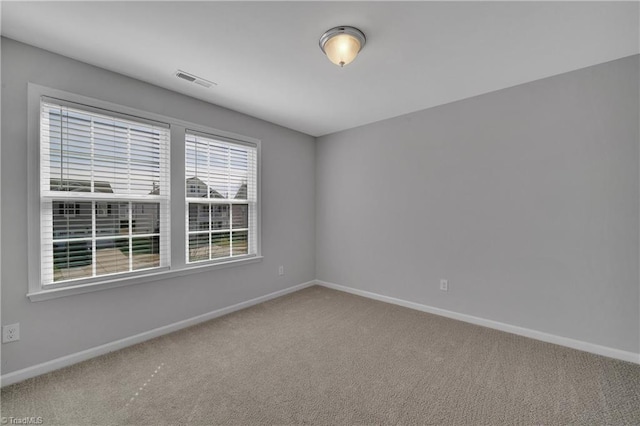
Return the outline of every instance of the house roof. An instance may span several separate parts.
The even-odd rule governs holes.
[[[238,190],[236,194],[235,199],[247,199],[247,184],[245,183],[243,183]]]

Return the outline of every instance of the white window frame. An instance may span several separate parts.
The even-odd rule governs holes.
[[[216,129],[207,126],[132,108],[35,84],[28,83],[28,127],[27,131],[28,145],[28,253],[29,257],[28,270],[28,298],[34,302],[77,294],[166,279],[223,268],[238,266],[262,261],[261,240],[261,140]],[[160,271],[156,270],[128,273],[124,276],[108,276],[103,279],[97,277],[86,283],[54,288],[42,288],[40,272],[41,247],[40,240],[40,102],[42,97],[50,97],[91,107],[159,122],[168,123],[170,127],[170,166],[170,267]],[[185,243],[187,231],[185,213],[185,161],[184,142],[187,129],[254,144],[257,150],[257,252],[255,256],[244,258],[232,258],[227,261],[202,264],[188,264],[185,260]]]

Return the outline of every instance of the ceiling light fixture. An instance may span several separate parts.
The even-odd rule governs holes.
[[[329,59],[333,63],[342,67],[352,62],[364,46],[366,42],[366,38],[363,32],[356,28],[348,26],[338,26],[327,31],[320,37],[319,44],[321,49]]]

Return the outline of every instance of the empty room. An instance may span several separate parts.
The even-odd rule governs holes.
[[[1,424],[100,425],[334,424],[339,425],[640,425],[640,2],[575,2],[69,1],[2,1],[1,14],[0,275],[1,282],[0,417]]]

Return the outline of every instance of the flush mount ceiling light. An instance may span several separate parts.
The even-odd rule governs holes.
[[[366,38],[363,32],[356,28],[348,26],[338,26],[327,31],[320,37],[319,44],[321,49],[329,59],[333,63],[342,67],[352,62],[360,51],[364,46],[366,42]]]

